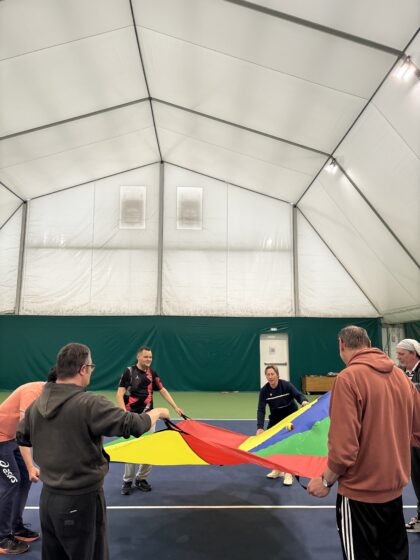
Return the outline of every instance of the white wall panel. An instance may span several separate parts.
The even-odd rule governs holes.
[[[137,249],[96,249],[93,254],[92,271],[92,285],[89,309],[89,314],[128,315],[154,315],[156,311],[156,305],[158,265],[158,257],[156,247],[147,250]]]
[[[138,249],[155,250],[157,245],[159,212],[159,165],[151,165],[144,168],[107,178],[96,182],[94,233],[94,248],[121,249]],[[127,186],[146,186],[146,206],[145,210],[146,220],[146,227],[141,230],[119,228],[120,190],[120,185]]]
[[[0,176],[6,183],[14,185],[15,191],[25,198],[30,198],[89,181],[108,175],[157,161],[159,157],[149,103],[142,104],[128,107],[17,137],[0,143]]]
[[[90,184],[32,201],[29,206],[26,247],[31,248],[56,249],[63,248],[79,248],[86,249],[92,244],[94,227],[93,218],[94,214],[95,194],[94,184]]]
[[[9,221],[0,230],[0,313],[15,313],[18,274],[19,256],[21,236],[22,209],[19,209]]]
[[[226,248],[227,234],[227,184],[169,165],[165,166],[164,227],[164,249],[184,249],[217,250]],[[201,230],[183,230],[177,229],[177,187],[203,187],[203,224]]]
[[[134,315],[136,314],[151,315],[156,314],[158,266],[159,192],[159,165],[153,165],[136,170],[96,182],[93,244],[95,249],[93,258],[92,275],[92,292],[90,306],[93,313],[122,314]],[[145,215],[146,227],[142,229],[119,229],[120,185],[129,186],[144,186],[146,190],[146,200]]]
[[[228,257],[227,315],[238,316],[289,316],[293,315],[292,265],[290,252],[270,251],[241,251],[229,250]]]
[[[336,157],[357,186],[411,253],[420,261],[420,219],[420,198],[419,194],[420,176],[420,162],[413,150],[384,116],[374,106],[369,106],[338,150]],[[415,111],[411,116],[412,126],[416,126],[417,120]]]
[[[57,315],[67,314],[76,315],[88,315],[90,311],[89,307],[91,287],[92,249],[86,248],[74,248],[69,247],[44,249],[27,247],[25,257],[26,264],[21,312],[22,314]]]
[[[27,230],[27,240],[22,313],[33,314],[152,314],[156,312],[158,222],[159,166],[155,165],[31,201]],[[119,228],[119,194],[121,185],[134,185],[143,186],[147,189],[146,228],[141,230],[123,230]]]
[[[165,208],[162,298],[164,314],[253,316],[258,315],[278,316],[292,314],[292,281],[290,205],[180,169],[170,165],[165,167]],[[203,188],[203,226],[201,230],[176,230],[176,186]]]
[[[134,0],[136,20],[142,38],[144,29],[152,30],[242,60],[337,90],[366,98],[370,96],[395,60],[393,55],[333,36],[252,10],[242,8],[226,2],[202,0]]]
[[[167,249],[164,254],[163,264],[162,311],[164,315],[169,315],[222,316],[226,315],[226,251],[197,250]]]
[[[229,315],[291,316],[293,310],[293,297],[291,221],[291,205],[230,186],[228,200],[228,281],[227,290]]]
[[[6,135],[44,125],[138,99],[148,97],[141,69],[135,36],[132,29],[128,28],[39,51],[0,62],[0,81],[3,85],[0,107],[0,136]]]
[[[373,303],[382,313],[418,304],[420,296],[420,275],[418,267],[413,263],[347,180],[339,173],[333,175],[323,172],[300,202],[299,207],[324,240],[348,270],[352,270],[352,275]]]
[[[364,99],[334,90],[266,68],[144,29],[141,36],[145,67],[152,96],[283,138],[310,147],[325,151],[332,150],[365,104]]]
[[[323,156],[220,123],[160,104],[155,103],[154,108],[159,139],[163,155],[165,161],[189,168],[222,179],[229,178],[229,182],[288,201],[296,201],[309,184],[312,176],[320,169],[327,158]]]
[[[298,212],[297,219],[297,250],[298,256],[299,310],[301,315],[321,317],[325,316],[371,317],[378,316],[377,312],[351,277],[302,215]]]
[[[238,188],[229,188],[228,197],[228,214],[229,226],[228,230],[229,248],[241,250],[275,251],[290,253],[292,245],[291,234],[291,205]]]

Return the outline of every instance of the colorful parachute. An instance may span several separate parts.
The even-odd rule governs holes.
[[[189,419],[179,422],[168,429],[128,440],[120,438],[109,443],[105,446],[112,462],[139,463],[158,465],[230,465],[252,463],[271,469],[276,469],[305,477],[319,476],[325,468],[327,459],[327,439],[329,427],[329,392],[309,405],[300,409],[272,428],[257,436],[248,436]]]

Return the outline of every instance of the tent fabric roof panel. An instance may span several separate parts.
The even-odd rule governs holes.
[[[403,0],[403,2],[396,2],[392,0],[354,0],[350,3],[346,0],[318,0],[314,2],[290,2],[290,0],[252,0],[255,4],[279,11],[323,25],[373,41],[392,46],[398,49],[403,49],[407,42],[407,37],[411,37],[416,31],[420,17],[420,6],[417,0]]]
[[[10,58],[60,45],[133,25],[129,3],[115,0],[61,0],[21,0],[0,2],[0,60]]]
[[[152,31],[200,47],[246,62],[323,86],[368,99],[395,60],[394,55],[322,33],[316,30],[225,2],[209,2],[205,0],[156,0],[152,2],[145,0],[136,0],[134,4],[136,24],[140,26],[141,39],[146,30]],[[244,30],[248,30],[247,41],[243,40]],[[163,19],[162,13],[167,14]]]
[[[410,149],[420,158],[420,82],[414,73],[401,80],[396,77],[396,72],[393,72],[387,79],[373,99],[372,105],[380,111],[383,117],[395,131],[407,144]],[[418,58],[417,66],[420,66],[420,33],[410,46],[408,53],[418,53]]]
[[[17,197],[6,188],[0,184],[0,229],[22,203],[22,200]]]
[[[132,105],[74,120],[7,139],[0,142],[0,169],[49,157],[64,152],[69,151],[91,144],[95,144],[111,138],[120,136],[153,126],[151,115],[150,104],[146,101]]]
[[[154,109],[159,140],[164,160],[240,186],[290,202],[297,200],[309,183],[313,175],[322,167],[326,160],[324,156],[303,150],[239,129],[176,109],[155,103]]]
[[[420,214],[420,198],[419,194],[420,176],[420,161],[403,137],[397,133],[396,127],[375,106],[370,105],[340,147],[336,154],[337,159],[354,182],[416,260],[420,263],[420,222],[417,218]],[[411,127],[416,128],[418,134],[420,123],[411,117]],[[414,220],[407,216],[407,209]]]
[[[334,148],[364,106],[366,100],[268,69],[148,30],[142,30],[141,41],[146,74],[152,97],[160,99],[282,138],[312,148],[328,152]]]
[[[14,186],[15,192],[28,199],[99,178],[156,161],[160,160],[151,115],[150,104],[145,102],[37,131],[0,142],[0,179]],[[31,176],[31,182],[27,181],[27,176]]]
[[[96,111],[146,97],[148,95],[141,67],[135,36],[133,29],[124,29],[39,51],[0,62],[0,82],[5,85],[2,90],[2,101],[0,105],[0,136],[4,136]]]
[[[419,321],[420,313],[420,306],[417,305],[412,308],[406,309],[401,310],[390,313],[385,313],[383,316],[383,322],[391,324],[404,323],[414,321]]]

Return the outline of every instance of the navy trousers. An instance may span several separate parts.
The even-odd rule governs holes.
[[[6,537],[23,526],[22,516],[31,484],[26,467],[15,439],[3,442],[0,442],[0,540]]]

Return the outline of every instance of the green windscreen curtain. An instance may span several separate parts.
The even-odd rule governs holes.
[[[374,346],[381,347],[380,319],[272,318],[163,317],[64,317],[42,316],[1,316],[0,321],[0,389],[13,389],[26,382],[45,379],[47,372],[55,362],[58,350],[68,342],[80,342],[91,347],[93,361],[97,365],[89,387],[94,390],[116,390],[121,375],[125,367],[136,362],[136,350],[141,345],[150,346],[154,355],[152,368],[156,370],[169,390],[190,391],[255,391],[259,389],[259,336],[273,329],[288,333],[289,345],[290,379],[297,387],[301,388],[301,376],[309,374],[325,374],[331,371],[340,371],[343,366],[338,354],[337,333],[345,325],[358,324],[367,330]]]
[[[416,339],[414,340],[420,341],[420,321],[415,321],[413,322],[405,323],[404,325],[406,337],[407,338]]]

